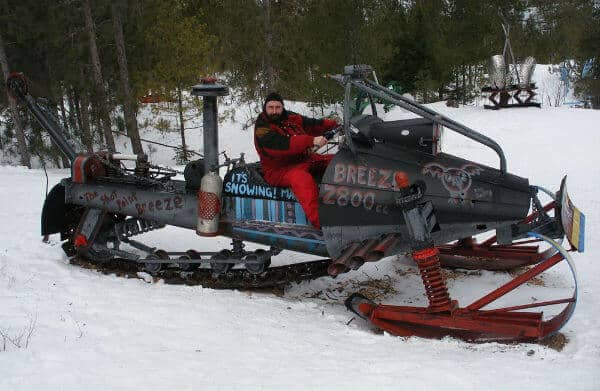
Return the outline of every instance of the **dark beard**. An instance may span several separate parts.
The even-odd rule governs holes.
[[[270,114],[272,115],[267,115],[267,117],[269,120],[269,121],[277,123],[281,121],[282,117],[282,114]]]

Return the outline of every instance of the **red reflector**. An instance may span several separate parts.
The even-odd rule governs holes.
[[[396,182],[397,189],[403,189],[408,187],[409,185],[409,179],[408,175],[404,172],[400,171],[397,171],[394,176],[395,184]]]
[[[74,240],[74,246],[77,247],[84,247],[88,245],[88,243],[87,239],[84,235],[80,234],[76,236]]]

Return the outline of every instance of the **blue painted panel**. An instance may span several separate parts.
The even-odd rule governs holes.
[[[256,218],[256,220],[266,220],[264,216],[264,203],[265,201],[261,199],[257,200],[255,200],[255,208],[256,214],[255,212]]]
[[[296,224],[308,225],[308,222],[305,214],[300,204],[301,203],[295,203],[295,210]]]
[[[242,219],[242,208],[241,206],[242,202],[242,198],[238,197],[236,197],[235,200],[235,218],[239,220],[240,219]]]
[[[243,198],[243,219],[253,219],[252,207],[253,199],[251,198]]]
[[[231,205],[230,209],[234,214],[234,218],[238,220],[252,220],[269,221],[275,223],[289,223],[303,225],[310,225],[303,210],[299,203],[295,202],[291,202],[274,200],[256,199],[244,197],[230,197],[227,202]],[[287,216],[286,211],[291,207],[293,215]]]
[[[269,213],[268,220],[271,221],[275,221],[276,211],[276,205],[277,201],[273,201],[271,200],[269,201],[268,202],[268,207]]]
[[[234,226],[233,231],[240,235],[240,236],[249,240],[253,240],[261,242],[268,242],[273,245],[281,247],[282,246],[288,249],[292,249],[300,251],[307,251],[313,253],[321,252],[326,253],[325,242],[320,240],[296,237],[269,232],[257,231],[250,229],[235,227]]]
[[[278,204],[278,212],[279,210],[278,217],[278,222],[285,222],[285,202],[281,201]]]

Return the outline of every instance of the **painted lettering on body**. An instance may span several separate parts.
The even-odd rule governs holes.
[[[333,179],[334,184],[324,184],[323,190],[324,190],[322,202],[327,205],[336,205],[341,207],[350,206],[356,208],[363,208],[368,211],[383,214],[390,214],[387,203],[377,200],[377,190],[395,190],[394,178],[395,174],[399,172],[392,169],[350,164],[346,163],[338,163],[334,166]]]
[[[337,184],[359,185],[378,189],[387,190],[395,188],[393,181],[395,172],[391,169],[371,167],[361,165],[357,165],[342,163],[337,163],[334,168],[333,182]]]
[[[272,199],[283,199],[289,201],[296,201],[295,195],[289,189],[259,184],[253,184],[248,179],[247,173],[233,173],[230,180],[224,183],[224,193],[239,196],[262,197]]]
[[[375,211],[379,213],[389,214],[387,206],[377,204],[376,199],[376,193],[373,191],[367,191],[345,186],[339,186],[328,184],[323,185],[324,194],[322,200],[323,203],[327,205],[336,205],[341,207],[350,206],[357,208],[363,208],[368,211]]]
[[[110,193],[103,193],[100,197],[100,199],[103,205],[107,205],[109,204],[116,199],[117,199],[117,195],[116,191],[114,191]]]
[[[147,212],[164,211],[168,211],[178,209],[182,209],[184,206],[184,201],[183,197],[177,195],[177,196],[170,197],[158,199],[149,202],[137,203],[134,205],[139,216],[143,215]]]
[[[98,192],[95,190],[92,192],[89,191],[84,193],[84,198],[86,202],[89,202],[93,200],[98,197]]]
[[[133,192],[127,195],[120,196],[116,199],[116,203],[119,209],[120,210],[136,202],[137,201],[137,197],[135,193]]]

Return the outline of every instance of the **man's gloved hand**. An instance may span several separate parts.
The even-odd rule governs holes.
[[[327,140],[331,140],[336,134],[338,132],[343,129],[343,125],[339,125],[337,126],[331,130],[325,132],[323,135]]]
[[[313,145],[317,147],[321,147],[327,144],[327,142],[328,142],[326,138],[322,136],[317,136],[319,137],[314,137],[313,141]]]

